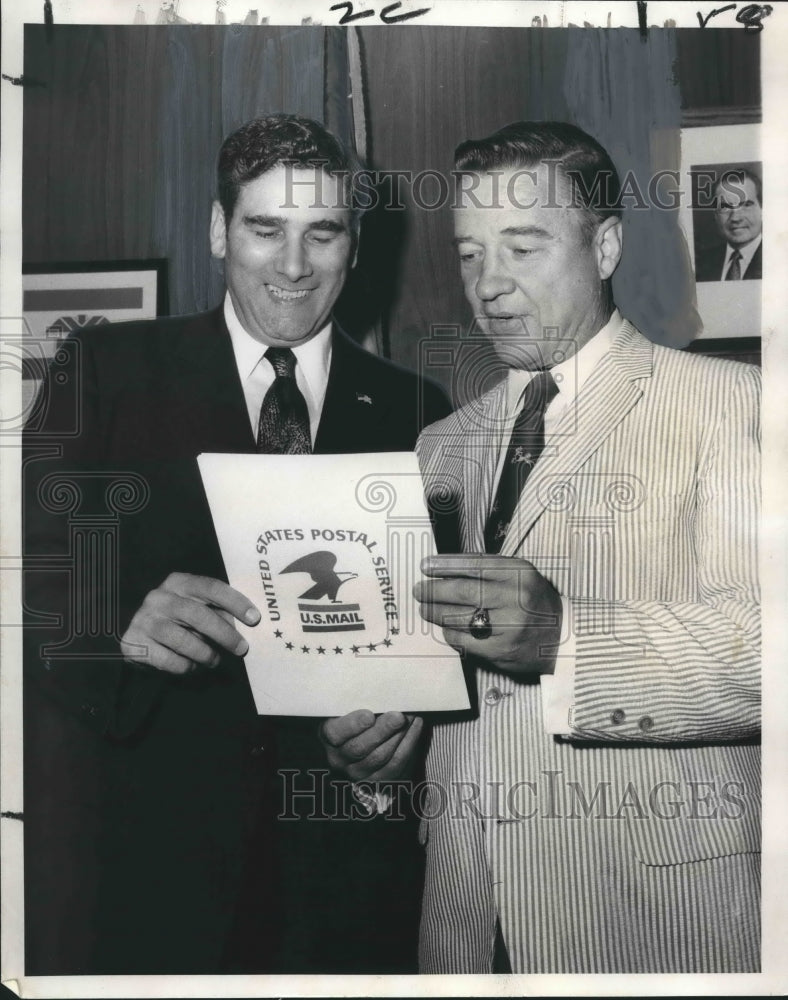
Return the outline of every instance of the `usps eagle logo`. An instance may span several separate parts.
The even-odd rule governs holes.
[[[300,557],[281,570],[281,574],[302,573],[310,577],[314,584],[297,597],[302,631],[315,632],[359,631],[366,629],[359,603],[342,603],[338,598],[338,593],[342,585],[358,577],[358,573],[336,570],[337,556],[329,550],[320,550]]]

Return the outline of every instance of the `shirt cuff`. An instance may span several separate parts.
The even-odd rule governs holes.
[[[572,609],[570,600],[562,597],[562,635],[557,655],[555,669],[552,674],[542,674],[540,680],[544,726],[545,732],[550,735],[566,736],[571,735],[572,729],[570,719],[574,704],[574,689],[576,654],[576,640],[572,620]]]

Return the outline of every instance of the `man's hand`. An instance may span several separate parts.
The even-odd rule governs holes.
[[[406,773],[413,759],[422,729],[422,718],[397,712],[388,712],[377,716],[369,710],[358,710],[344,716],[326,720],[321,727],[320,737],[326,749],[328,761],[331,767],[342,771],[355,781],[378,781],[397,780]]]
[[[173,572],[160,586],[149,593],[136,613],[121,641],[121,649],[127,661],[141,663],[169,673],[184,674],[202,667],[217,667],[223,651],[242,657],[248,650],[248,643],[232,625],[233,618],[255,626],[260,620],[260,612],[246,597],[219,579]]]
[[[493,555],[460,555],[427,557],[420,568],[429,579],[418,582],[414,587],[414,595],[421,604],[420,612],[423,618],[443,627],[445,640],[460,651],[482,658],[494,669],[517,675],[552,673],[561,630],[562,606],[559,594],[531,563],[523,559]],[[485,608],[489,613],[492,630],[488,638],[478,639],[470,635],[469,624],[476,608]]]

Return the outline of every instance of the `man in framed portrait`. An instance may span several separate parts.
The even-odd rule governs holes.
[[[751,169],[742,167],[726,170],[714,185],[714,219],[721,241],[698,249],[696,260],[696,281],[723,281],[760,280],[762,276],[762,185],[760,177]]]

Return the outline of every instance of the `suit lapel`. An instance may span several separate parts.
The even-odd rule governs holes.
[[[757,279],[762,277],[762,243],[758,245],[758,246],[743,276],[744,278]]]
[[[506,399],[507,383],[505,379],[486,394],[465,407],[458,415],[461,421],[465,522],[464,551],[483,553],[485,549],[484,534],[485,523],[492,501],[493,485],[496,468],[503,441],[506,413]]]
[[[595,369],[573,403],[564,414],[554,431],[549,451],[545,451],[525,484],[501,550],[502,555],[514,555],[545,510],[549,508],[550,496],[557,496],[642,397],[643,390],[638,381],[651,376],[653,360],[653,345],[638,333],[629,322],[625,321],[622,330],[609,351]]]
[[[334,322],[332,341],[332,354],[326,393],[314,447],[315,453],[345,453],[368,450],[377,439],[376,429],[380,421],[376,382],[369,363],[370,356],[353,342]]]
[[[255,442],[250,423],[230,337],[223,318],[223,307],[219,307],[188,326],[173,339],[172,349],[177,356],[177,378],[173,387],[174,404],[181,411],[180,420],[189,435],[204,443],[201,450],[223,452],[247,452],[255,450]]]
[[[223,316],[223,306],[187,324],[179,333],[174,333],[167,347],[176,356],[172,367],[178,374],[172,388],[172,417],[189,437],[201,442],[200,451],[254,452],[256,447],[230,337]],[[380,442],[379,435],[385,432],[378,380],[375,376],[375,359],[346,336],[335,324],[332,345],[332,356],[324,403],[314,449],[318,453],[342,453],[375,449]]]

